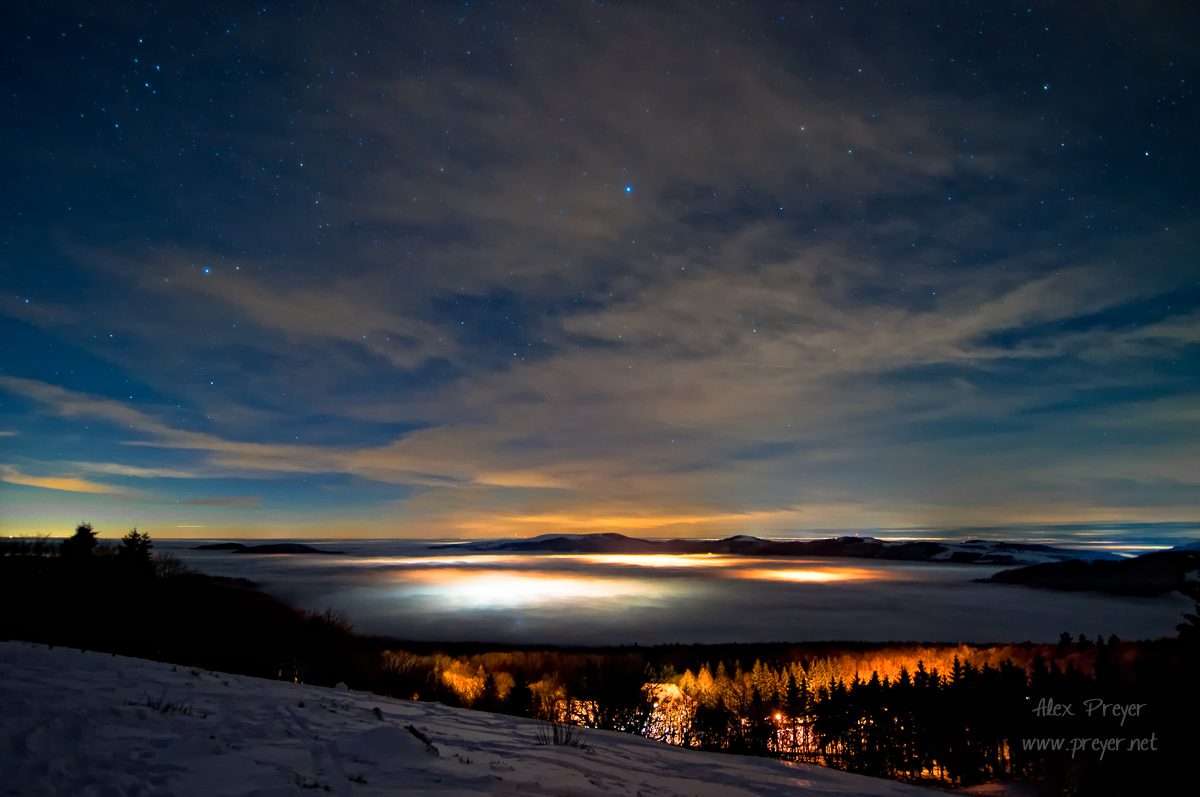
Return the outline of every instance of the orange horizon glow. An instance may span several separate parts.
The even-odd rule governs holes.
[[[557,554],[546,558],[567,559],[598,564],[661,568],[676,567],[684,568],[693,567],[725,567],[737,564],[745,564],[746,559],[728,555],[716,554]]]

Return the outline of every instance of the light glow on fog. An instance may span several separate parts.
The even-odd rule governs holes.
[[[464,565],[513,565],[530,564],[531,556],[504,554],[477,554],[470,555],[418,557],[396,556],[362,557],[358,558],[346,557],[330,558],[320,563],[330,565],[360,564],[374,566],[425,567]]]
[[[664,585],[633,579],[610,579],[524,571],[443,569],[437,570],[406,571],[396,575],[406,583],[401,589],[410,595],[433,598],[446,602],[448,608],[476,609],[539,606],[586,601],[660,596],[667,591]]]
[[[848,580],[856,580],[877,578],[878,574],[868,570],[851,568],[843,568],[823,570],[811,569],[796,569],[742,569],[732,570],[727,573],[729,577],[753,579],[762,579],[817,583]]]

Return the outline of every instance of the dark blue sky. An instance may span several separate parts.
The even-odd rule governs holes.
[[[807,536],[838,528],[1047,538],[1135,545],[1196,536],[1200,505],[1200,314],[1195,203],[1199,12],[1185,4],[801,4],[578,4],[149,4],[13,3],[0,12],[0,167],[4,192],[0,262],[0,521],[9,533],[64,533],[83,516],[115,534],[134,524],[154,535],[475,536],[614,530],[633,534]]]

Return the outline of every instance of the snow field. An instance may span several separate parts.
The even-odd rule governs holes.
[[[932,795],[938,792],[813,766],[688,750],[624,734],[592,730],[585,741],[589,749],[538,746],[536,721],[349,691],[237,676],[112,655],[17,642],[0,642],[0,794],[96,796],[175,795],[185,797],[314,795],[464,795],[730,797],[754,795]]]

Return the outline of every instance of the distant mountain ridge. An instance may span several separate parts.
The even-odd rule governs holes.
[[[225,550],[240,554],[308,554],[341,555],[342,551],[329,550],[299,543],[276,543],[272,544],[248,545],[232,542],[197,545],[192,550]]]
[[[806,541],[765,540],[744,534],[718,540],[649,540],[629,537],[616,533],[546,535],[520,540],[488,541],[431,546],[435,549],[453,549],[473,551],[608,554],[725,554],[757,556],[816,557],[842,557],[887,560],[944,562],[990,565],[1029,565],[1077,559],[1087,561],[1103,560],[1118,561],[1123,558],[1107,552],[1066,549],[1046,545],[982,540],[970,540],[960,543],[929,541],[892,541],[853,536]]]

